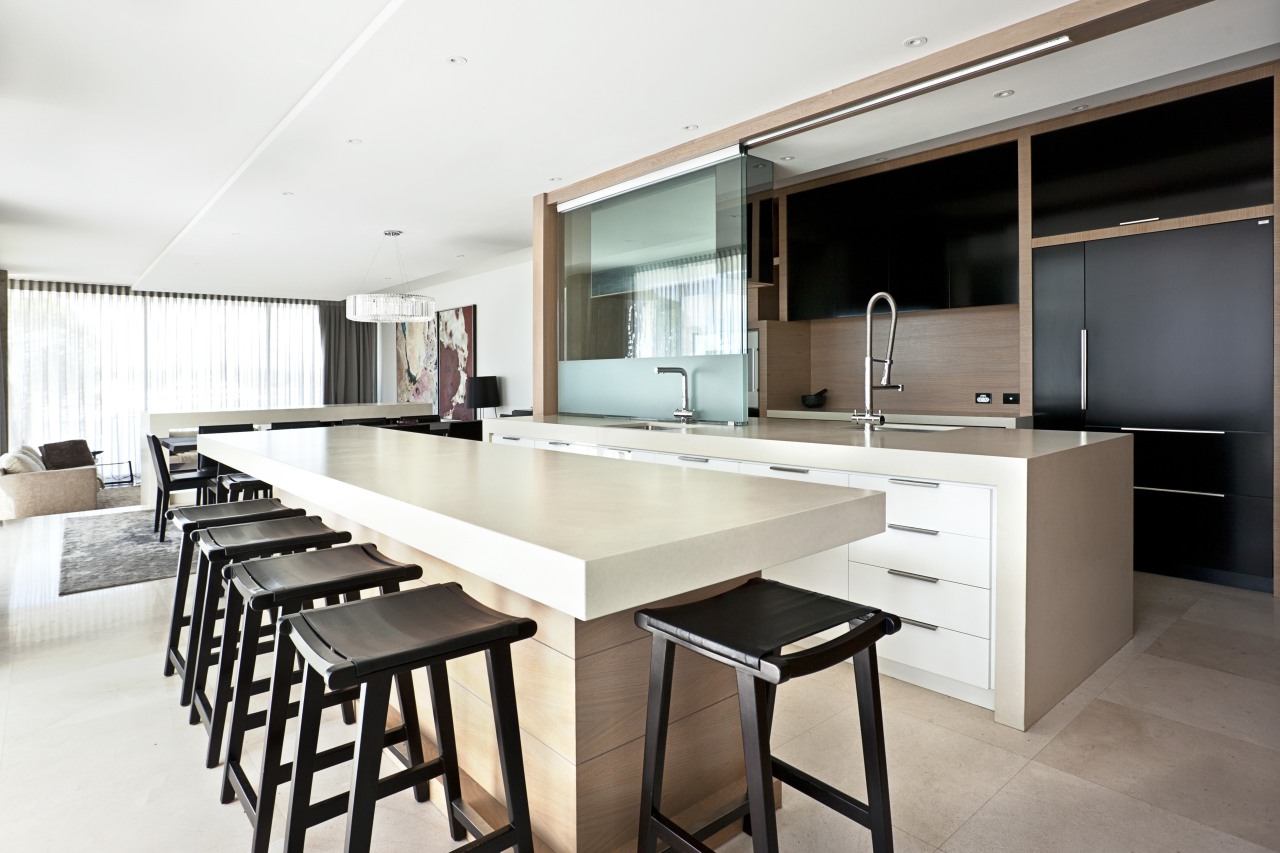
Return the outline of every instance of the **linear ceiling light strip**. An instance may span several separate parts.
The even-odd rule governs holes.
[[[825,124],[899,100],[1024,59],[1068,46],[1071,42],[1070,36],[1063,35],[1028,47],[912,84],[782,128],[752,137],[744,141],[744,147],[750,148],[818,126]]]
[[[639,177],[628,180],[558,204],[556,209],[562,213],[674,177],[694,171],[740,156],[742,152],[740,145],[735,145],[709,153]]]

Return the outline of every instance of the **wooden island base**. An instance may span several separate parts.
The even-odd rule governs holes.
[[[358,524],[296,495],[277,493],[287,505],[307,508],[332,527],[352,532],[355,542],[372,542],[388,556],[423,566],[423,583],[459,582],[473,598],[504,612],[537,620],[537,636],[512,647],[530,805],[539,851],[634,851],[637,832],[651,635],[635,627],[631,610],[584,622],[515,593]],[[698,827],[744,799],[745,777],[733,670],[678,648],[663,808],[686,827]],[[477,655],[448,663],[466,802],[491,827],[506,821],[484,658]],[[434,748],[434,728],[429,707],[425,673],[416,673],[420,713],[429,755]],[[740,584],[747,576],[665,600],[663,604],[706,597]],[[444,802],[443,789],[433,782],[432,802],[438,807]],[[725,838],[741,830],[736,825],[724,831]]]

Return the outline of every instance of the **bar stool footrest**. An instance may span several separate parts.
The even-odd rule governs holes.
[[[815,777],[772,756],[772,773],[774,778],[832,810],[870,829],[871,825],[870,812],[867,804]]]

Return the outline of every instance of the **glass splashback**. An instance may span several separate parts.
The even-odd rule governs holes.
[[[563,413],[670,419],[682,400],[679,376],[654,374],[654,367],[683,367],[689,375],[690,403],[696,421],[743,422],[746,418],[747,193],[771,187],[772,165],[757,158],[739,156],[561,214],[562,253],[559,355],[559,410]]]

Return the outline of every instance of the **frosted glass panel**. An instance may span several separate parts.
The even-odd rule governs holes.
[[[690,373],[691,406],[697,420],[742,422],[746,419],[746,194],[749,177],[753,191],[771,185],[771,165],[753,158],[739,157],[561,214],[562,256],[559,357],[559,408],[560,412],[671,419],[680,401],[679,378],[652,373],[655,366],[683,367]]]

